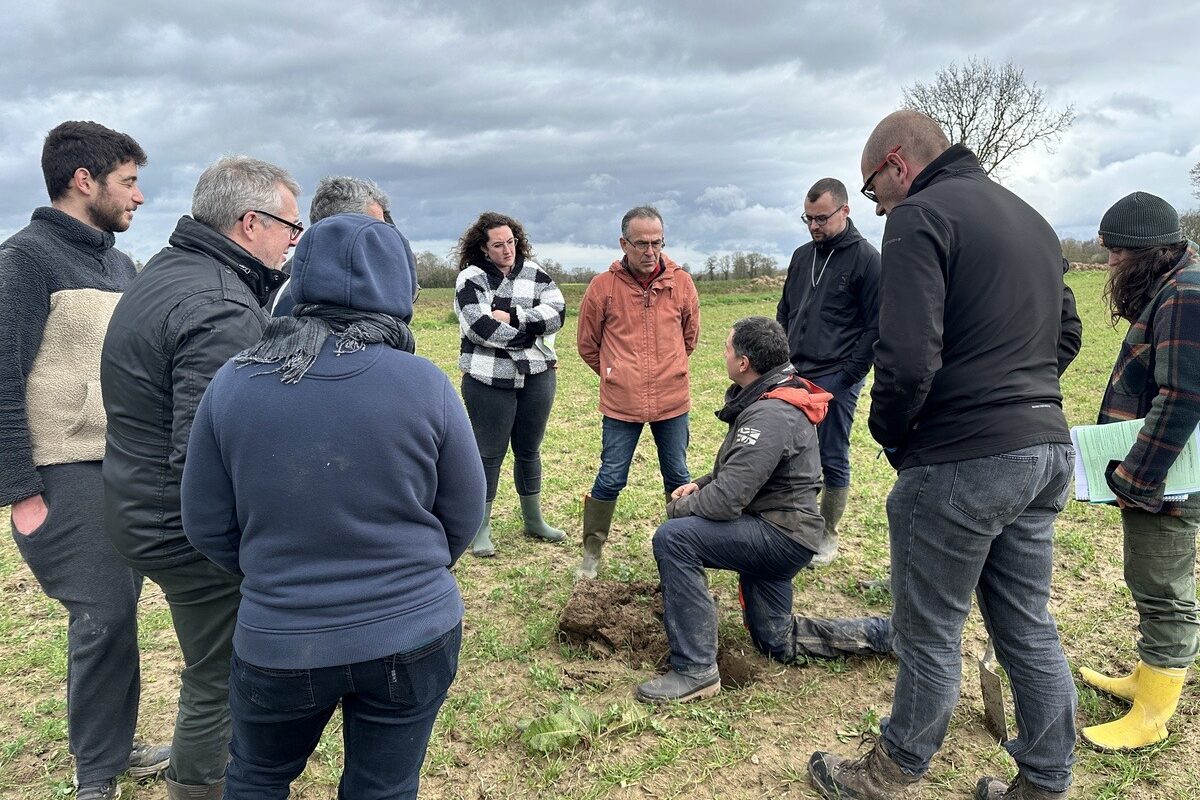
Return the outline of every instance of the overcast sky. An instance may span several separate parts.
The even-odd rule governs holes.
[[[1158,193],[1183,210],[1198,205],[1187,172],[1200,158],[1200,111],[1193,34],[1200,25],[1200,3],[1089,2],[754,2],[363,2],[250,3],[44,2],[9,3],[0,32],[0,236],[24,226],[33,207],[47,203],[38,159],[44,134],[63,119],[92,119],[135,136],[150,156],[140,178],[147,200],[117,244],[143,261],[163,247],[203,168],[221,154],[244,153],[285,165],[306,190],[299,203],[305,218],[312,186],[325,174],[374,177],[391,196],[397,224],[418,248],[444,254],[480,210],[495,209],[522,219],[538,252],[572,268],[604,265],[618,255],[619,217],[631,205],[654,202],[666,217],[668,253],[698,269],[706,255],[742,248],[786,258],[808,235],[800,219],[805,190],[821,176],[839,177],[851,188],[851,217],[876,244],[883,224],[858,194],[860,149],[876,121],[900,105],[902,87],[973,55],[1017,64],[1055,106],[1074,105],[1078,119],[1053,152],[1027,151],[1006,175],[1004,183],[1033,204],[1063,236],[1092,237],[1107,205],[1134,189]]]

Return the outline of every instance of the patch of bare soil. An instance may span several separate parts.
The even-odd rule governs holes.
[[[664,606],[660,586],[647,582],[623,582],[599,580],[577,582],[560,616],[559,633],[572,645],[585,650],[596,659],[620,659],[635,669],[650,666],[660,670],[665,669],[668,655],[668,644],[663,621]],[[722,645],[718,649],[718,665],[724,689],[736,689],[755,683],[765,671],[761,657]],[[580,683],[604,683],[603,670],[578,670],[566,669],[567,676]]]

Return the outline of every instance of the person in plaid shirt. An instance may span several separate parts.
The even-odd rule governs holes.
[[[563,541],[566,533],[545,523],[540,508],[542,469],[539,451],[556,391],[557,357],[552,343],[565,318],[565,300],[552,278],[532,260],[532,249],[522,225],[512,217],[489,211],[481,215],[461,237],[458,246],[459,266],[454,303],[461,333],[459,367],[463,373],[461,391],[479,448],[486,476],[486,514],[470,549],[475,556],[494,556],[490,520],[500,469],[511,441],[514,457],[514,477],[526,533],[550,542]]]
[[[1195,244],[1185,240],[1176,210],[1160,197],[1137,191],[1120,200],[1104,214],[1099,231],[1102,243],[1108,249],[1110,273],[1106,291],[1114,323],[1123,318],[1131,323],[1105,392],[1098,421],[1102,423],[1145,418],[1137,441],[1123,461],[1111,463],[1106,476],[1119,504],[1124,532],[1124,574],[1140,617],[1139,661],[1131,675],[1113,678],[1085,667],[1080,670],[1084,682],[1133,703],[1130,713],[1115,721],[1086,728],[1081,732],[1087,742],[1106,750],[1135,749],[1163,740],[1168,734],[1165,723],[1175,712],[1189,667],[1200,651],[1200,614],[1193,575],[1200,518],[1200,495],[1181,502],[1163,501],[1166,474],[1200,421],[1200,261]]]

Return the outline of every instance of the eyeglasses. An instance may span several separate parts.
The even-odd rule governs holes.
[[[287,226],[291,229],[290,239],[293,243],[298,239],[303,232],[305,226],[300,222],[293,222],[280,217],[269,212],[255,209],[252,209],[244,213],[239,220],[244,219],[245,215],[251,213],[255,213],[270,218]]]
[[[873,202],[878,203],[878,199],[873,188],[873,183],[877,175],[887,164],[891,156],[897,153],[902,148],[899,144],[890,151],[865,181],[860,191],[866,198]]]
[[[830,219],[842,210],[840,207],[838,210],[830,214],[811,216],[807,214],[802,214],[801,219],[806,225],[810,225],[814,223],[819,227],[824,227]]]
[[[665,245],[665,240],[661,239],[648,241],[644,240],[633,241],[625,240],[627,244],[638,251],[645,252],[652,250],[656,252],[661,252]]]

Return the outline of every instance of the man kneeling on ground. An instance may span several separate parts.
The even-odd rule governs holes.
[[[670,648],[668,673],[638,686],[635,696],[643,702],[686,701],[710,696],[719,692],[716,607],[707,587],[705,567],[738,571],[745,623],[756,647],[770,657],[788,664],[809,653],[796,635],[810,629],[805,618],[792,617],[792,578],[811,560],[822,539],[824,527],[816,498],[821,485],[821,467],[815,425],[823,419],[831,395],[798,375],[790,363],[786,334],[778,323],[764,317],[748,317],[735,323],[725,345],[726,370],[733,384],[717,417],[730,425],[710,474],[675,489],[667,508],[669,520],[659,527],[652,542],[663,588],[664,620]],[[862,639],[877,642],[876,650],[890,652],[890,627],[886,619],[876,618],[863,622]]]

